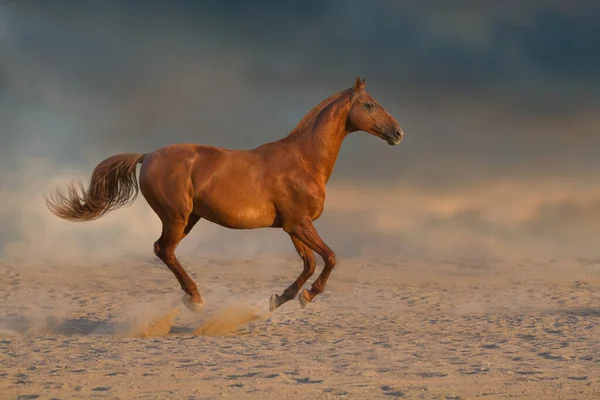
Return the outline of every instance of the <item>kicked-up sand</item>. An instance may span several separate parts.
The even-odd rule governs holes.
[[[286,257],[243,260],[182,259],[185,266],[198,283],[206,303],[201,313],[193,313],[184,307],[179,285],[168,269],[158,262],[116,262],[112,265],[51,266],[0,263],[0,399],[64,398],[151,399],[179,398],[350,399],[404,398],[427,399],[517,398],[530,399],[600,399],[600,260],[557,259],[546,262],[403,260],[390,262],[341,258],[324,293],[304,310],[295,299],[269,314],[269,295],[279,293],[296,278],[302,268],[300,259]]]

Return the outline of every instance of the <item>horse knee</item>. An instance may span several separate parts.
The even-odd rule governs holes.
[[[154,254],[158,257],[162,259],[161,255],[161,248],[159,242],[159,240],[157,240],[154,244],[153,246]]]

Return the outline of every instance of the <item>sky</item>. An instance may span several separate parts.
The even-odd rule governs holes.
[[[597,234],[600,229],[600,156],[600,6],[594,1],[444,1],[414,2],[389,0],[271,1],[0,1],[0,242],[0,259],[45,262],[84,262],[99,257],[135,256],[152,258],[151,246],[161,227],[141,196],[135,205],[91,224],[75,224],[55,219],[45,208],[42,196],[54,187],[74,178],[87,179],[97,162],[117,152],[148,152],[170,143],[191,142],[245,150],[284,137],[311,108],[325,98],[352,85],[357,74],[366,78],[368,91],[398,120],[406,135],[401,145],[393,147],[363,132],[352,133],[344,143],[328,188],[325,212],[317,224],[322,237],[341,255],[371,257],[477,257],[482,260],[515,255],[526,257],[600,257]],[[283,232],[236,232],[201,223],[181,247],[185,253],[244,256],[294,250]]]

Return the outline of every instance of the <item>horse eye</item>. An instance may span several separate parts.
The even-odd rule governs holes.
[[[370,103],[366,103],[365,106],[368,108],[372,108],[374,107],[374,103],[368,102]]]

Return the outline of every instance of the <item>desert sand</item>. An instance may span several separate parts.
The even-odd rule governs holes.
[[[302,270],[298,257],[287,256],[244,259],[185,258],[181,260],[198,283],[207,304],[201,313],[191,313],[181,302],[182,293],[171,272],[158,261],[126,261],[94,265],[41,265],[0,263],[0,397],[4,399],[95,398],[120,399],[211,398],[316,399],[343,398],[362,399],[395,398],[441,399],[502,398],[552,399],[600,399],[600,260],[570,259],[510,261],[495,260],[473,261],[340,259],[324,294],[303,310],[296,299],[269,314],[269,295],[281,292]]]

